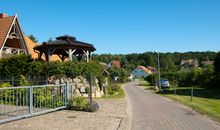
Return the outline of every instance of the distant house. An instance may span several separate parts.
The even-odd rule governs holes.
[[[147,77],[148,75],[153,73],[150,69],[145,67],[146,66],[138,66],[137,68],[133,70],[131,74],[135,77]]]
[[[109,69],[111,66],[115,66],[117,68],[121,68],[121,64],[119,60],[112,60],[108,65]]]
[[[151,66],[147,66],[148,69],[153,73],[154,73],[158,70],[157,69]]]
[[[204,61],[201,63],[202,65],[203,66],[213,65],[214,63],[214,61]]]
[[[182,68],[195,68],[199,67],[199,63],[197,59],[191,59],[189,60],[181,60],[181,64],[180,64]]]

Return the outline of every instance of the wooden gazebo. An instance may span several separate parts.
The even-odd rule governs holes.
[[[92,52],[96,50],[94,46],[92,44],[84,43],[86,42],[77,41],[75,37],[65,35],[63,36],[57,37],[56,40],[49,42],[45,42],[40,45],[38,45],[34,47],[34,51],[38,53],[38,57],[40,60],[43,54],[44,54],[46,58],[47,61],[50,61],[50,56],[54,55],[58,55],[61,60],[63,61],[67,58],[69,58],[69,60],[72,60],[74,55],[80,62],[84,56],[87,62],[89,62],[91,53]]]

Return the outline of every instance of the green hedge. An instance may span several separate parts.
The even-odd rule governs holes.
[[[82,76],[88,79],[90,74],[94,77],[102,76],[102,67],[98,62],[92,61],[88,63],[84,62],[73,61],[59,62],[61,61],[51,62],[37,61],[33,60],[30,56],[24,55],[20,55],[18,56],[14,56],[10,58],[2,59],[0,61],[0,76],[3,77],[12,77],[12,76],[16,77],[20,77],[21,75],[28,76],[43,76],[48,77],[53,76],[60,77],[64,76],[73,78],[77,76]]]
[[[169,80],[172,86],[174,85],[183,86],[198,86],[211,87],[215,85],[213,84],[215,79],[214,71],[214,67],[212,66],[208,66],[204,68],[185,69],[179,70],[181,71],[171,72],[162,72],[161,77],[161,78],[165,78]],[[151,85],[155,85],[155,83],[158,79],[158,75],[156,74],[151,74],[153,75],[149,75],[146,79]]]

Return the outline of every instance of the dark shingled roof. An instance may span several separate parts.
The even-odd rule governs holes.
[[[96,50],[96,48],[91,44],[79,41],[77,41],[75,37],[67,35],[63,35],[65,36],[60,36],[55,39],[57,40],[53,40],[55,41],[45,43],[45,41],[42,45],[38,45],[34,47],[34,50],[38,50],[51,47],[56,48],[67,48],[78,49],[82,49],[92,51],[92,52]]]

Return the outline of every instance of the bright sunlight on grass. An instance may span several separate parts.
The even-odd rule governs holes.
[[[170,88],[169,90],[165,90],[161,92],[160,92],[153,90],[153,92],[154,92],[170,99],[185,105],[204,115],[208,116],[215,120],[220,122],[220,91],[218,90],[209,90],[201,88],[194,89],[192,101],[191,100],[191,88],[189,87],[178,87],[180,88],[176,88],[176,95],[174,95],[174,88]],[[148,88],[148,90],[154,87],[152,86],[143,85],[145,89]]]

